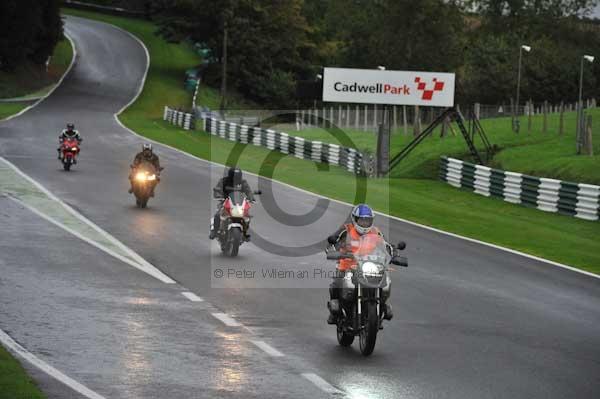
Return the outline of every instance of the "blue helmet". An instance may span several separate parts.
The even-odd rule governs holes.
[[[359,204],[354,207],[352,211],[351,216],[352,222],[358,233],[362,235],[370,232],[373,226],[374,216],[374,212],[368,205],[364,204]]]

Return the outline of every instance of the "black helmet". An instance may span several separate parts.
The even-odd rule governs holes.
[[[144,144],[143,145],[142,151],[145,156],[151,156],[153,151],[152,145],[148,143]]]
[[[68,131],[69,130],[73,130],[75,129],[75,125],[73,123],[69,123],[66,126]]]
[[[230,167],[227,173],[227,176],[229,180],[232,185],[236,184],[240,184],[242,180],[242,172],[240,168],[236,167]]]

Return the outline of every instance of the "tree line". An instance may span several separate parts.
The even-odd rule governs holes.
[[[0,5],[0,70],[10,72],[26,64],[38,65],[42,68],[52,54],[56,45],[63,35],[63,25],[60,15],[60,0],[1,0]]]
[[[587,18],[600,0],[254,0],[130,0],[133,4],[150,12],[160,28],[158,33],[171,41],[193,40],[210,49],[213,61],[204,74],[206,82],[217,87],[221,86],[224,35],[227,31],[227,82],[229,87],[260,104],[273,107],[292,107],[296,105],[295,84],[301,80],[315,80],[323,66],[370,68],[384,65],[387,69],[445,71],[456,72],[458,77],[457,96],[461,103],[476,102],[488,104],[508,103],[515,96],[517,62],[520,45],[531,45],[532,51],[523,56],[521,98],[552,102],[571,101],[577,98],[580,61],[582,54],[598,55],[598,63],[584,63],[584,97],[597,96],[600,90],[600,21]],[[62,22],[59,14],[60,0],[2,0],[0,4],[0,70],[14,70],[24,63],[44,64],[62,34]],[[118,0],[93,0],[113,5]]]
[[[160,25],[160,33],[170,40],[192,39],[209,48],[217,62],[207,69],[206,80],[218,87],[221,79],[220,62],[223,56],[223,34],[227,26],[228,84],[245,96],[267,106],[295,106],[295,85],[297,80],[313,80],[323,66],[371,68],[383,65],[388,69],[444,71],[457,72],[459,101],[493,104],[508,103],[515,94],[517,61],[520,45],[532,46],[532,51],[523,56],[521,91],[522,99],[557,102],[575,100],[578,90],[580,59],[583,54],[596,54],[600,58],[600,24],[588,18],[597,0],[344,0],[150,0],[150,5]],[[596,96],[600,88],[600,67],[586,62],[584,96]]]

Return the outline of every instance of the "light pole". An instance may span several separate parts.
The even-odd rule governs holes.
[[[582,55],[580,63],[580,70],[579,91],[577,111],[576,135],[577,141],[577,151],[579,154],[581,145],[583,133],[583,126],[582,122],[583,116],[583,103],[582,99],[583,79],[583,74],[584,60],[592,63],[596,57],[589,55]]]
[[[319,82],[322,81],[323,77],[323,75],[321,74],[317,74],[315,77],[315,82]],[[317,101],[316,96],[313,100],[313,107],[316,111],[317,104]]]
[[[378,129],[377,151],[376,156],[376,176],[383,177],[389,171],[390,151],[391,126],[390,123],[390,114],[388,104],[384,104],[383,109],[382,122]],[[387,67],[380,65],[376,67],[380,71],[385,71]]]
[[[517,133],[519,133],[520,126],[519,119],[519,114],[520,92],[521,73],[522,55],[522,51],[530,52],[532,47],[525,45],[521,45],[519,49],[518,69],[517,84],[516,103],[515,105],[516,111],[513,116],[513,130]]]

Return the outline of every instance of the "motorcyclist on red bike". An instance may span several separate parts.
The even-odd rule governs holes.
[[[254,194],[250,186],[244,178],[241,169],[237,167],[230,167],[227,171],[227,175],[220,179],[217,184],[213,189],[213,197],[219,199],[226,199],[229,195],[232,189],[239,189],[245,194],[247,199],[252,202],[255,202]],[[220,216],[222,209],[223,202],[221,202],[211,222],[211,227],[209,237],[211,240],[215,238],[220,227]],[[250,236],[246,235],[245,239],[249,240]]]
[[[59,143],[62,144],[66,140],[77,140],[78,144],[81,144],[82,138],[78,131],[75,129],[75,125],[72,123],[68,123],[59,136]],[[62,156],[61,145],[57,149],[58,155],[58,159],[61,160]],[[73,163],[76,163],[76,159],[73,159]]]
[[[354,207],[350,215],[351,223],[347,223],[340,227],[331,237],[335,237],[335,250],[342,252],[355,252],[360,242],[361,236],[372,234],[377,235],[385,239],[384,235],[378,228],[373,225],[374,219],[374,212],[367,204],[359,204]],[[345,272],[356,267],[356,261],[353,259],[339,259],[337,266],[338,275],[334,277],[329,289],[330,293],[330,301],[339,301],[341,285],[343,278]],[[391,305],[385,303],[384,318],[389,321],[393,316]],[[327,304],[330,312],[327,322],[331,324],[337,324],[337,317],[331,310],[332,308],[330,303]],[[393,249],[388,243],[388,250],[392,255]]]

